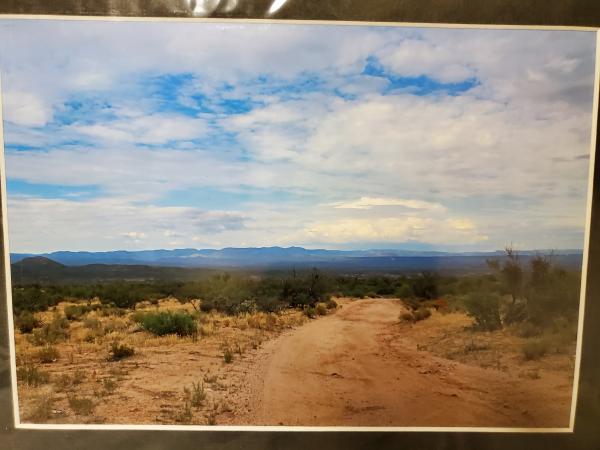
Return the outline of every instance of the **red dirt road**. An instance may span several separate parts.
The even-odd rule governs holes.
[[[243,386],[235,397],[244,399],[245,406],[234,413],[227,423],[242,425],[338,426],[525,427],[569,427],[571,387],[564,383],[558,388],[553,378],[535,380],[521,379],[499,370],[476,367],[437,357],[425,351],[418,350],[415,343],[404,339],[397,319],[403,307],[397,300],[346,300],[336,313],[309,323],[267,343],[248,364]]]

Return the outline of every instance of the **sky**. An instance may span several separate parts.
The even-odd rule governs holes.
[[[277,24],[0,20],[0,59],[10,248],[11,252],[87,251],[272,246],[344,249],[395,248],[464,251],[501,249],[510,244],[521,249],[583,248],[593,101],[595,33],[579,31],[459,29]]]

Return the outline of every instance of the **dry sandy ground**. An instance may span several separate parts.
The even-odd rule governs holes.
[[[469,321],[464,314],[433,314],[431,318],[415,324],[399,323],[398,317],[404,306],[397,300],[369,299],[361,300],[341,299],[338,311],[305,323],[299,312],[289,312],[277,319],[277,323],[291,324],[267,331],[235,326],[235,320],[222,319],[215,335],[195,340],[172,337],[158,338],[146,337],[145,332],[128,335],[137,350],[134,357],[110,363],[96,345],[66,343],[59,346],[61,359],[43,366],[54,380],[66,373],[72,375],[76,370],[85,376],[81,382],[59,390],[55,382],[38,388],[19,387],[21,415],[27,421],[47,391],[54,397],[51,415],[43,421],[50,423],[190,424],[320,426],[393,426],[568,427],[572,381],[572,367],[568,362],[569,356],[524,362],[501,335],[477,333],[478,339],[501,339],[502,358],[496,367],[483,368],[480,360],[470,360],[477,352],[452,359],[445,358],[446,349],[461,349],[474,334],[464,330]],[[201,382],[206,398],[186,416],[184,389]],[[93,413],[76,413],[66,399],[72,394],[94,400]],[[229,342],[240,342],[243,348],[230,365],[223,361],[223,340],[227,335]],[[524,369],[535,369],[536,377],[521,376]],[[114,383],[110,392],[106,392],[106,379]],[[17,348],[25,345],[21,335]],[[499,352],[490,350],[487,359]]]
[[[421,426],[525,427],[568,427],[571,392],[569,373],[546,373],[539,379],[531,380],[518,377],[510,372],[468,365],[437,357],[426,351],[417,351],[417,343],[411,338],[403,338],[402,328],[397,319],[402,307],[398,300],[367,300],[345,301],[337,313],[310,323],[268,344],[261,350],[246,388],[251,394],[250,408],[246,414],[233,414],[227,423],[280,425]]]

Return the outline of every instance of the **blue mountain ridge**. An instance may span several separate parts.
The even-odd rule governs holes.
[[[308,249],[301,247],[229,247],[221,249],[197,249],[189,248],[168,250],[164,249],[132,251],[121,250],[96,252],[82,251],[60,251],[39,254],[25,253],[14,253],[10,255],[11,264],[29,257],[42,256],[68,266],[76,266],[92,264],[107,264],[167,266],[184,267],[239,267],[259,265],[264,266],[273,266],[282,264],[317,265],[329,264],[354,265],[366,264],[370,266],[374,264],[391,265],[398,264],[402,259],[405,264],[410,260],[415,261],[421,258],[446,260],[447,264],[454,259],[464,259],[483,260],[490,257],[502,257],[504,251],[482,252],[451,252],[384,249],[349,250]],[[551,251],[557,257],[571,257],[575,260],[581,260],[583,250],[573,249]],[[547,250],[520,250],[519,255],[528,256],[551,253]]]

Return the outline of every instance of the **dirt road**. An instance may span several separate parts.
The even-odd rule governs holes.
[[[397,318],[403,307],[398,300],[346,300],[336,313],[314,321],[268,342],[243,370],[245,376],[242,389],[236,397],[244,399],[245,406],[234,413],[228,423],[255,425],[393,426],[561,427],[568,427],[569,416],[570,388],[564,384],[559,388],[552,381],[521,379],[502,371],[467,365],[437,357],[428,352],[418,350],[416,342],[403,339]]]

